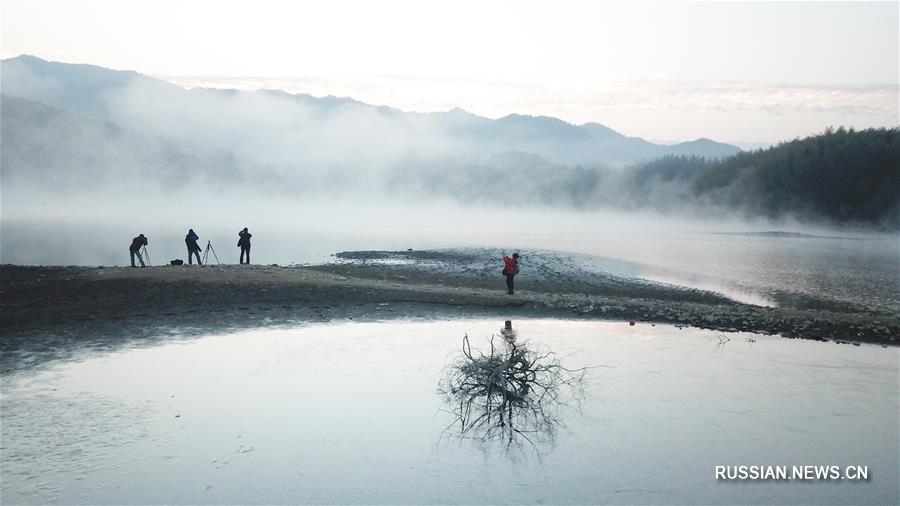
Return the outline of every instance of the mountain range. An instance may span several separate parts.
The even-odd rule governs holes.
[[[25,55],[0,61],[0,89],[5,96],[23,98],[62,110],[90,120],[114,124],[122,128],[184,143],[188,146],[229,150],[265,163],[303,165],[313,163],[309,157],[297,158],[283,155],[284,145],[303,146],[306,152],[315,152],[314,163],[343,167],[355,163],[385,164],[397,160],[421,159],[436,156],[480,161],[507,152],[534,154],[554,164],[621,167],[670,155],[722,158],[742,151],[737,147],[704,138],[672,145],[655,144],[639,137],[629,137],[598,123],[574,125],[553,117],[512,114],[496,119],[484,118],[458,108],[445,112],[419,113],[366,104],[350,98],[316,97],[306,94],[290,94],[280,90],[243,91],[202,88],[188,90],[162,80],[131,71],[113,70],[91,65],[51,62],[34,56]],[[279,146],[267,145],[267,150],[257,150],[259,143],[246,143],[246,138],[267,130],[271,141],[283,141]],[[328,152],[315,153],[320,146],[341,142],[342,150],[331,160]],[[343,157],[350,151],[377,153],[375,160],[363,156]],[[209,143],[206,132],[216,139]]]

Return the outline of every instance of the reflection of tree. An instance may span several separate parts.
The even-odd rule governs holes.
[[[468,437],[484,441],[502,440],[512,444],[519,436],[533,444],[539,439],[547,440],[554,437],[556,428],[563,424],[558,417],[560,407],[564,405],[564,397],[568,396],[577,401],[582,398],[584,369],[567,369],[552,351],[534,351],[528,348],[527,343],[516,343],[514,331],[502,331],[503,338],[501,346],[495,345],[495,337],[491,337],[489,354],[473,351],[467,334],[463,339],[462,355],[446,369],[440,390],[452,407],[449,411],[455,418],[446,430],[461,437]]]

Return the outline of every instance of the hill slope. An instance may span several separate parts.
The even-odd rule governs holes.
[[[807,219],[826,220],[842,223],[870,223],[893,229],[900,227],[900,128],[856,130],[840,128],[815,136],[786,142],[768,149],[742,153],[715,162],[686,157],[668,157],[646,164],[629,175],[629,187],[633,189],[652,188],[670,195],[679,194],[682,201],[699,201],[719,207],[739,209],[748,214],[775,218],[789,215]],[[632,191],[632,198],[644,205],[670,205],[643,191]]]
[[[77,115],[32,101],[3,95],[0,99],[0,130],[2,137],[0,160],[3,193],[19,191],[24,189],[46,193],[79,193],[87,195],[113,187],[122,192],[149,190],[148,183],[158,190],[170,190],[187,186],[193,182],[201,182],[205,185],[221,186],[224,180],[237,187],[252,178],[274,185],[278,183],[276,175],[227,151],[198,151],[186,149],[175,142],[126,130],[114,124],[85,119]]]

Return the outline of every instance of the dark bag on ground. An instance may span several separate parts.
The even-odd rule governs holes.
[[[184,261],[180,259],[170,260],[170,264],[174,266],[179,265],[183,265]]]

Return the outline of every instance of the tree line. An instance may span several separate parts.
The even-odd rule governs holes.
[[[842,128],[827,130],[819,135],[782,143],[769,149],[744,152],[713,162],[695,158],[667,157],[640,167],[632,176],[637,188],[654,180],[682,182],[689,196],[719,206],[736,208],[748,214],[776,218],[790,215],[805,219],[819,221],[825,220],[843,224],[867,224],[896,229],[900,223],[900,129],[869,129],[858,131]]]
[[[485,162],[428,166],[418,163],[399,169],[393,181],[396,192],[416,191],[449,195],[465,201],[488,201],[512,205],[544,205],[552,207],[642,209],[701,215],[714,211],[774,219],[790,217],[804,221],[868,227],[892,230],[900,228],[900,128],[858,130],[840,127],[811,137],[784,142],[770,148],[743,152],[720,159],[670,155],[624,169],[590,166],[553,164],[535,155],[514,152],[498,155]]]

